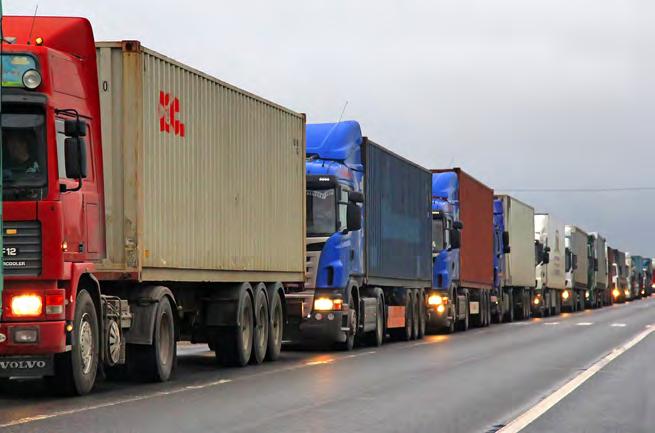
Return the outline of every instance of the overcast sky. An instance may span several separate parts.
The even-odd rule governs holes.
[[[336,121],[348,100],[345,118],[359,120],[366,136],[429,168],[460,166],[498,191],[515,188],[655,187],[655,2],[651,0],[337,0],[263,1],[39,0],[39,15],[76,15],[90,18],[98,40],[140,39],[144,45],[309,116],[308,121]],[[512,193],[538,209],[556,214],[562,221],[605,234],[613,246],[638,254],[655,256],[655,191],[615,193]],[[37,0],[4,0],[5,14],[32,14]]]

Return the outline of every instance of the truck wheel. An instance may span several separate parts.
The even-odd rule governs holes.
[[[419,320],[418,325],[418,339],[422,339],[426,333],[427,322],[426,301],[424,291],[422,288],[417,291],[417,300],[418,316]]]
[[[239,295],[238,308],[239,325],[234,327],[226,328],[219,331],[215,336],[215,343],[217,360],[222,364],[228,366],[237,366],[242,367],[248,364],[252,353],[254,326],[254,319],[252,299],[250,292],[242,288]]]
[[[266,355],[266,360],[270,361],[274,361],[278,359],[281,352],[284,328],[284,314],[281,299],[278,292],[274,291],[270,301],[270,323],[268,337],[268,349]]]
[[[469,327],[470,316],[469,307],[469,298],[468,294],[465,298],[465,315],[464,319],[456,321],[456,329],[459,331],[467,331]]]
[[[268,307],[268,302],[265,293],[265,286],[262,285],[262,289],[257,291],[254,304],[255,306],[255,323],[253,335],[253,343],[251,363],[256,364],[261,364],[264,360],[266,355],[269,338],[269,327],[270,321]]]
[[[350,325],[350,329],[346,337],[345,342],[341,342],[336,344],[337,349],[344,351],[350,351],[354,348],[355,338],[357,331],[357,323],[358,319],[357,314],[357,308],[354,297],[351,291],[349,298],[349,311],[352,312],[352,317]]]
[[[376,347],[380,347],[383,343],[385,331],[384,330],[384,306],[382,297],[379,295],[377,296],[376,325],[376,329],[372,332],[368,333],[367,337],[367,341],[368,345]]]
[[[172,306],[168,297],[163,297],[157,305],[152,341],[150,345],[129,344],[127,348],[127,361],[131,376],[147,382],[164,382],[169,380],[174,370],[176,359],[175,323]]]
[[[98,367],[99,333],[97,316],[94,303],[88,291],[82,289],[77,293],[71,351],[55,355],[55,376],[47,379],[52,382],[53,389],[68,395],[83,395],[89,393],[94,386]]]

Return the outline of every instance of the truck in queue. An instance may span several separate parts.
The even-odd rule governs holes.
[[[90,392],[99,376],[123,372],[143,381],[167,381],[175,370],[177,340],[209,343],[221,363],[240,366],[279,357],[285,320],[285,284],[305,281],[305,116],[233,86],[142,46],[138,41],[95,42],[90,22],[82,18],[5,16],[3,22],[2,64],[3,152],[6,164],[3,168],[4,275],[3,308],[0,323],[0,378],[45,376],[54,391],[80,395]],[[27,152],[29,161],[17,158]]]
[[[492,292],[492,315],[495,322],[510,322],[516,319],[520,320],[529,319],[531,315],[531,307],[532,293],[535,287],[534,269],[535,265],[534,231],[534,208],[509,195],[495,195],[494,202],[494,285]]]
[[[653,263],[651,258],[644,257],[643,260],[642,270],[643,274],[643,281],[642,288],[640,293],[642,297],[648,297],[652,295],[653,287],[652,289],[653,275]]]
[[[644,278],[643,266],[644,258],[639,255],[628,253],[626,255],[626,261],[628,265],[629,272],[628,283],[629,294],[627,300],[635,300],[641,298],[641,291],[643,290]]]
[[[629,298],[630,292],[628,285],[629,270],[626,258],[626,253],[617,249],[612,248],[608,246],[607,252],[608,262],[608,286],[611,287],[611,291],[612,303],[623,303]]]
[[[285,340],[335,345],[344,350],[351,350],[357,340],[376,346],[382,344],[387,334],[398,340],[422,339],[426,326],[426,298],[431,285],[431,175],[429,171],[379,145],[363,135],[359,123],[355,121],[340,122],[307,125],[306,169],[307,183],[306,197],[307,271],[305,285],[287,293],[289,320]]]
[[[589,247],[589,234],[577,226],[571,225],[565,225],[565,257],[566,287],[561,293],[561,300],[562,310],[573,312],[585,310],[585,295],[588,295],[589,284],[590,255],[591,251]]]
[[[599,308],[612,303],[612,297],[608,283],[609,262],[607,254],[608,250],[607,243],[605,237],[596,232],[591,232],[588,238],[588,242],[590,258],[590,263],[588,273],[588,289],[585,293],[585,306],[589,308]]]
[[[469,325],[484,327],[491,323],[492,317],[493,259],[494,244],[493,237],[493,190],[477,180],[459,168],[433,170],[432,179],[432,247],[434,259],[432,289],[428,297],[428,324],[430,329],[444,329],[450,332],[469,329]]]
[[[538,213],[535,217],[535,245],[536,265],[535,269],[536,285],[532,303],[532,313],[541,317],[560,314],[561,310],[562,293],[566,287],[565,262],[565,226],[550,214]]]

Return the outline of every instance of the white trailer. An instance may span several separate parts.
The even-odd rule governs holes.
[[[564,243],[565,231],[565,226],[549,214],[535,214],[535,245],[537,260],[535,271],[536,286],[532,304],[532,314],[546,316],[561,313],[561,293],[565,288],[565,247]]]
[[[588,289],[590,261],[589,238],[589,234],[577,226],[571,225],[565,225],[565,252],[566,288],[562,293],[562,308],[571,311],[576,311],[583,310],[585,306],[585,295]]]
[[[511,318],[528,319],[531,312],[530,306],[533,292],[535,287],[535,252],[534,243],[535,223],[534,218],[535,212],[534,208],[513,197],[506,195],[498,195],[496,198],[502,201],[504,220],[504,229],[507,234],[509,251],[502,256],[502,272],[500,276],[502,291],[500,303],[502,305],[501,312],[507,311],[511,314]]]

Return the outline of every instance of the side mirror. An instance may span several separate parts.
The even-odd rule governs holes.
[[[572,269],[574,270],[578,269],[578,257],[576,254],[572,254]]]
[[[352,231],[360,230],[362,225],[361,216],[361,211],[360,207],[353,203],[349,203],[347,206],[347,230]]]
[[[509,254],[511,251],[511,249],[509,241],[509,232],[505,231],[504,231],[502,236],[503,242],[503,253],[505,254]]]
[[[458,229],[454,229],[450,231],[450,248],[453,249],[459,249],[461,246],[461,234]]]
[[[65,147],[65,166],[67,178],[74,179],[82,179],[87,177],[87,168],[86,147],[84,141],[79,138],[69,138],[71,137],[65,139],[64,145]]]
[[[462,222],[458,221],[454,221],[453,224],[453,228],[458,230],[462,230],[464,227]]]
[[[364,199],[364,195],[360,192],[350,191],[348,194],[348,200],[353,203],[363,203]]]
[[[64,134],[68,137],[82,137],[86,136],[87,126],[86,122],[82,120],[78,119],[69,119],[64,121]]]
[[[548,264],[550,261],[550,253],[549,255],[550,250],[548,247],[544,250],[542,264]]]

